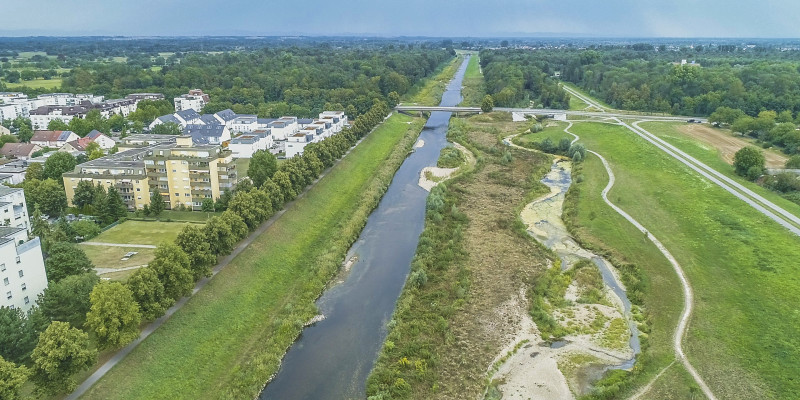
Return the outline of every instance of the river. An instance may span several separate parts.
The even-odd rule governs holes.
[[[423,168],[435,165],[441,149],[447,145],[446,135],[451,114],[447,112],[432,112],[418,139],[424,141],[424,146],[417,148],[402,164],[377,208],[371,213],[361,234],[348,253],[347,259],[357,258],[343,282],[327,290],[316,303],[325,319],[304,329],[301,335],[288,351],[277,374],[260,395],[260,399],[292,400],[297,399],[365,399],[365,383],[387,334],[387,326],[407,277],[424,223],[427,192],[418,185],[419,177]],[[446,89],[440,104],[444,106],[457,106],[461,101],[461,85],[469,58],[467,57]]]

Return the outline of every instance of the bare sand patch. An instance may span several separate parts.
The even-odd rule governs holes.
[[[678,131],[711,146],[719,151],[721,156],[725,162],[732,165],[735,153],[742,148],[753,144],[742,138],[737,137],[727,132],[707,126],[699,124],[688,124],[675,127]],[[788,157],[768,149],[764,151],[767,168],[783,168]]]

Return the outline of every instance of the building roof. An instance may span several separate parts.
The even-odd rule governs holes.
[[[204,114],[200,116],[201,121],[206,125],[220,125],[221,123],[215,116],[214,114]]]
[[[21,188],[12,188],[4,185],[0,185],[0,197],[8,195],[17,192],[24,190]]]
[[[69,145],[73,148],[78,151],[85,151],[87,146],[94,141],[93,140],[93,139],[88,137],[84,137],[79,139],[68,142],[64,145]]]
[[[310,118],[305,118],[301,119],[299,119],[298,118],[297,123],[301,125],[306,125],[310,124],[314,122],[314,120]]]
[[[96,130],[93,130],[84,137],[92,139],[92,141],[96,140],[97,138],[101,136],[105,136],[103,133]]]
[[[198,144],[209,144],[210,138],[221,138],[226,127],[223,125],[205,125],[189,124],[184,130],[184,134],[192,137],[193,143]]]
[[[173,123],[180,124],[180,120],[178,120],[173,114],[169,114],[156,118],[159,120],[163,123]]]
[[[183,119],[188,122],[200,118],[200,114],[196,111],[193,109],[188,109],[180,111],[174,113]]]
[[[39,131],[35,131],[33,137],[32,135],[31,141],[49,142],[58,141],[65,141],[74,133],[71,131],[55,131],[41,130]]]
[[[267,125],[275,121],[276,121],[276,119],[268,118],[257,118],[257,122],[258,124]]]
[[[36,144],[24,143],[6,143],[0,150],[0,154],[1,154],[7,157],[29,157],[33,153],[42,148]]]
[[[222,119],[222,120],[226,122],[234,120],[237,116],[236,112],[235,114],[231,109],[226,109],[216,113],[215,115]]]
[[[269,133],[261,131],[257,132],[244,134],[232,139],[229,144],[251,144],[256,143],[262,140],[267,137]]]
[[[86,107],[80,106],[41,106],[34,110],[29,111],[31,115],[49,115],[53,112],[57,110],[61,110],[61,115],[70,116],[84,114],[88,111]]]

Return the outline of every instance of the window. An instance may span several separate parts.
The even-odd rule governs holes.
[[[185,197],[190,197],[190,193],[185,193]]]
[[[24,275],[24,274],[23,270],[20,270],[18,271],[19,277],[23,277]]]
[[[26,290],[26,283],[22,283],[21,286],[21,290],[24,291]]]
[[[16,262],[17,264],[21,263],[21,261],[20,256],[16,256]]]
[[[9,280],[6,276],[6,278],[4,278],[4,285],[9,285]]]
[[[0,264],[0,271],[5,271],[6,269],[5,263],[1,263],[3,264]]]
[[[8,291],[7,294],[7,299],[11,299],[12,298],[12,294],[11,291]]]
[[[25,304],[29,304],[30,301],[28,296],[25,296],[24,298],[24,302]]]
[[[179,193],[175,193],[175,196],[178,197],[181,195]]]

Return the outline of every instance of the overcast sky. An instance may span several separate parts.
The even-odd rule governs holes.
[[[204,35],[345,35],[486,37],[493,36],[535,36],[539,34],[559,34],[594,37],[765,37],[800,38],[800,1],[794,0],[392,0],[261,0],[191,0],[0,0],[0,36],[63,35],[187,36]]]

